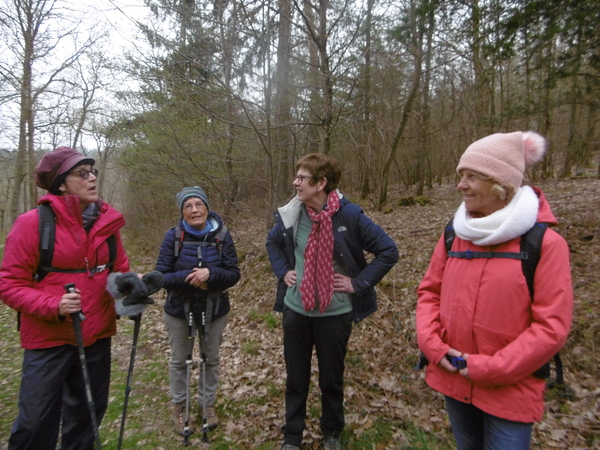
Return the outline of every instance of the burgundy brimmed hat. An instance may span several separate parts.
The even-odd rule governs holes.
[[[89,164],[93,166],[96,163],[94,159],[87,157],[68,147],[59,147],[45,154],[35,168],[35,179],[36,185],[43,189],[50,191],[54,190],[58,187],[56,182],[66,173],[78,165],[83,164]]]

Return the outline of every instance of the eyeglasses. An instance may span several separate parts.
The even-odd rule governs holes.
[[[191,211],[195,208],[200,211],[203,207],[206,207],[206,204],[201,200],[196,201],[198,202],[191,203],[193,202],[186,203],[184,204],[183,209],[183,210],[187,211]]]
[[[294,181],[299,180],[300,182],[301,185],[305,179],[315,178],[312,176],[297,175],[295,175],[297,176],[294,179]]]
[[[95,178],[96,177],[98,176],[98,171],[97,169],[93,169],[89,170],[84,168],[78,170],[70,172],[70,174],[78,174],[83,180],[87,180],[88,179],[90,174],[93,174]]]

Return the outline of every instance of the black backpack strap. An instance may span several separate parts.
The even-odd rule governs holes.
[[[174,254],[175,258],[178,258],[180,252],[181,246],[194,246],[199,248],[198,251],[200,251],[200,247],[207,247],[212,246],[217,247],[220,260],[222,253],[222,245],[226,235],[228,229],[224,224],[221,228],[217,234],[215,235],[214,240],[208,241],[188,240],[184,240],[184,232],[179,226],[175,226]],[[200,259],[200,253],[199,254]]]
[[[39,247],[40,256],[38,266],[34,278],[39,283],[49,271],[45,269],[51,267],[53,256],[55,240],[56,225],[54,212],[49,204],[45,203],[38,205],[39,233],[40,242]]]
[[[55,244],[56,228],[56,221],[54,212],[49,204],[45,203],[38,205],[39,229],[40,244],[39,249],[40,256],[38,266],[34,278],[36,282],[40,282],[49,272],[70,273],[86,273],[89,269],[62,269],[53,267],[52,263]],[[90,270],[90,274],[93,275],[107,269],[112,270],[117,254],[116,236],[113,234],[107,238],[107,244],[109,248],[109,261],[106,265],[95,267]]]
[[[560,353],[558,353],[554,355],[555,368],[556,372],[556,383],[559,385],[564,385],[563,366],[562,361],[560,355]]]
[[[453,219],[451,219],[447,224],[444,230],[444,238],[446,249],[448,255],[451,251],[452,245],[456,236],[455,233],[453,225]]]
[[[545,232],[548,227],[548,223],[542,222],[538,222],[528,231],[521,237],[521,252],[527,253],[528,257],[522,260],[522,269],[528,284],[530,294],[533,301],[534,287],[534,282],[535,272],[541,256],[542,243]]]
[[[527,282],[532,301],[534,294],[534,281],[536,269],[540,259],[543,239],[545,233],[548,228],[548,223],[542,222],[538,222],[526,233],[521,237],[521,251],[528,253],[528,258],[522,261],[522,269]],[[556,380],[556,385],[564,385],[563,365],[559,352],[553,358],[555,364]],[[550,362],[548,362],[535,372],[534,376],[544,379],[550,378],[551,372]]]
[[[117,250],[116,237],[114,234],[107,238],[107,242],[109,249],[109,263],[107,264],[107,268],[108,268],[112,271],[117,254]]]
[[[528,256],[526,252],[518,252],[520,253],[512,252],[477,252],[469,250],[459,252],[453,251],[447,251],[448,257],[452,257],[462,259],[468,259],[483,258],[487,259],[500,258],[508,259],[527,260]]]
[[[455,232],[452,219],[448,223],[444,231],[444,237],[447,255],[449,257],[464,259],[472,259],[481,258],[490,259],[495,258],[514,259],[522,261],[522,269],[527,281],[530,293],[533,297],[533,279],[540,255],[541,243],[547,224],[543,223],[537,223],[526,233],[521,237],[521,252],[482,252],[469,250],[457,252],[451,250],[455,237]]]
[[[109,270],[109,272],[112,272],[116,258],[117,254],[116,236],[114,235],[109,236],[106,241],[108,246],[109,252],[109,262],[105,265],[95,267],[90,270],[90,274],[93,275],[96,273],[99,273],[105,270]],[[55,269],[57,271],[61,270]]]

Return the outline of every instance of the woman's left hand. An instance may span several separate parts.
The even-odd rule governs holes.
[[[470,380],[469,373],[468,364],[465,368],[460,370],[459,373],[461,375]],[[463,355],[462,353],[462,358],[466,361],[468,360],[469,356],[468,354],[464,353]]]
[[[338,292],[355,293],[354,289],[351,282],[351,278],[347,276],[341,274],[335,273],[334,276],[334,291]]]
[[[209,277],[210,273],[208,268],[194,268],[190,274],[186,277],[185,281],[194,287],[206,290],[207,288],[207,281]]]

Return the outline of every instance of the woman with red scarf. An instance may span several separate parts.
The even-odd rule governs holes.
[[[269,233],[266,244],[272,269],[279,280],[275,310],[283,312],[284,354],[286,365],[286,421],[282,429],[284,436],[283,450],[300,450],[305,425],[306,407],[310,378],[313,346],[316,350],[319,367],[319,385],[321,392],[322,412],[320,426],[324,436],[323,443],[326,450],[339,448],[339,438],[344,426],[343,393],[344,362],[353,322],[357,323],[377,310],[375,286],[398,261],[398,250],[392,239],[377,225],[365,216],[361,208],[344,198],[337,188],[342,172],[337,160],[326,154],[307,154],[296,163],[296,176],[293,183],[297,194],[288,204],[278,209],[275,215],[277,223]],[[371,253],[376,257],[367,264],[363,251]]]

